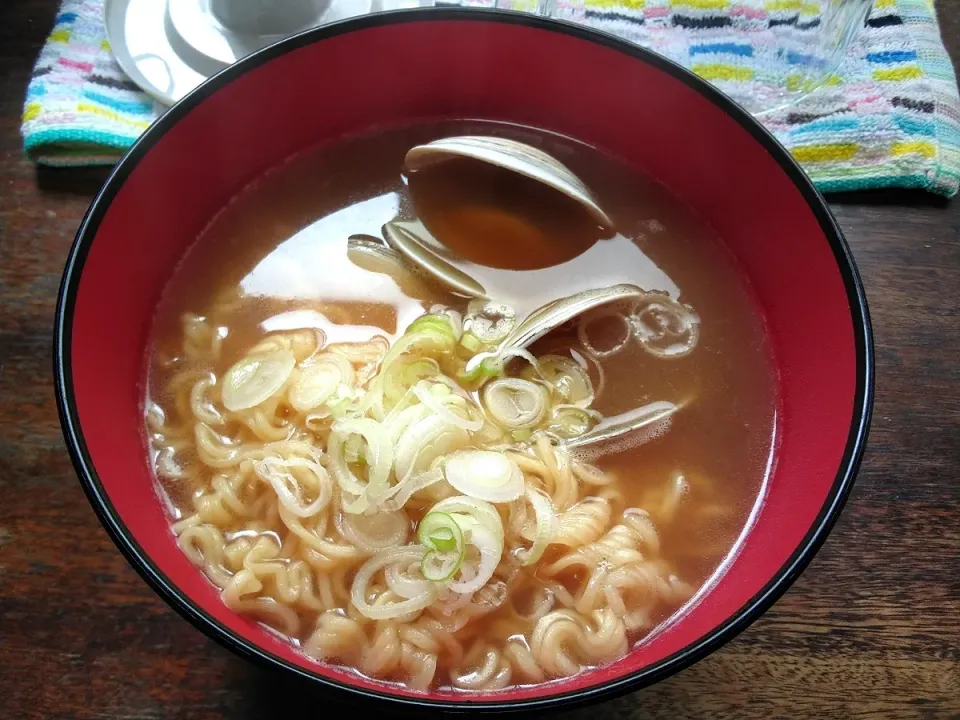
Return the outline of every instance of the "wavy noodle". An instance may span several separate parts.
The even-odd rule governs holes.
[[[531,635],[531,653],[539,666],[549,675],[555,677],[566,677],[578,673],[586,666],[593,666],[625,654],[627,649],[626,629],[621,619],[608,609],[600,609],[588,616],[567,610],[556,611],[545,616],[538,621]]]
[[[557,510],[566,510],[576,502],[579,496],[579,483],[573,472],[569,459],[555,448],[546,436],[541,435],[536,441],[531,454],[508,451],[507,456],[514,460],[525,474],[534,476],[539,479],[539,484],[550,497]]]
[[[609,525],[612,515],[611,504],[606,499],[591,496],[582,500],[563,513],[558,516],[559,532],[553,540],[554,544],[564,545],[575,548],[594,542],[601,537]]]
[[[194,496],[194,506],[197,513],[204,521],[221,526],[229,526],[243,519],[254,518],[264,510],[264,505],[270,501],[270,497],[260,493],[260,483],[248,473],[238,469],[230,472],[219,472],[212,477],[209,490]]]
[[[481,641],[475,644],[463,659],[462,664],[451,672],[451,681],[454,686],[462,689],[475,690],[492,690],[501,689],[510,684],[512,673],[512,666],[507,658],[502,657],[501,652],[491,645]]]
[[[188,425],[200,418],[206,413],[212,414],[206,404],[210,402],[206,395],[212,385],[204,388],[204,395],[199,395],[194,391],[197,386],[210,381],[212,373],[203,368],[192,366],[177,374],[170,382],[167,387],[168,396],[172,399],[173,414],[170,420],[179,421]],[[222,417],[217,413],[216,423],[222,422]]]
[[[225,328],[215,326],[203,317],[188,313],[183,316],[183,353],[186,358],[192,361],[199,362],[215,361],[219,359],[223,340],[226,336]]]
[[[617,481],[615,474],[605,472],[593,465],[574,459],[571,462],[571,468],[573,473],[580,482],[587,485],[600,486],[607,486]]]
[[[320,330],[302,329],[293,331],[268,335],[253,347],[248,354],[258,354],[265,353],[278,349],[286,349],[292,352],[298,363],[305,361],[317,352],[325,342],[325,336]]]
[[[209,579],[219,587],[224,588],[231,582],[233,576],[224,565],[224,540],[221,531],[216,527],[210,524],[197,524],[185,528],[180,533],[178,539],[178,545],[191,562],[202,569]]]
[[[295,428],[289,421],[278,412],[281,408],[281,398],[273,397],[254,408],[228,414],[231,420],[244,424],[252,433],[256,439],[265,442],[288,440]]]
[[[543,671],[534,657],[526,640],[521,634],[508,639],[504,649],[504,657],[511,662],[516,677],[520,680],[527,683],[534,683],[543,682],[545,678]]]
[[[171,525],[181,551],[221,590],[222,602],[301,642],[303,653],[317,661],[348,665],[369,676],[424,689],[440,684],[471,691],[492,691],[517,683],[537,683],[615,660],[628,650],[628,634],[649,631],[665,613],[685,602],[693,592],[662,556],[658,526],[668,525],[688,509],[684,498],[707,484],[699,478],[673,480],[644,497],[643,510],[627,508],[617,476],[579,460],[541,434],[507,452],[522,470],[527,486],[547,493],[557,513],[556,529],[540,562],[523,568],[512,552],[504,552],[491,580],[471,595],[440,592],[436,601],[387,620],[372,620],[360,613],[352,599],[357,571],[371,556],[340,534],[345,496],[328,474],[326,447],[335,418],[329,407],[300,414],[287,402],[288,390],[301,374],[296,369],[276,393],[253,408],[230,413],[223,406],[217,375],[225,330],[202,317],[185,317],[182,358],[170,364],[164,407],[149,402],[144,422],[156,457],[157,474],[177,490],[184,517]],[[299,331],[265,336],[250,352],[260,354],[283,348],[308,365],[320,351],[342,354],[356,370],[343,387],[362,394],[389,346],[382,337],[363,344],[326,345],[322,332]],[[384,569],[369,577],[363,596],[370,607],[383,609],[410,599],[396,594],[424,582],[416,560],[406,578],[407,566]],[[508,550],[531,545],[537,521],[525,502],[498,505]],[[444,481],[416,491],[403,508],[413,526],[432,505],[457,493]],[[388,416],[399,432],[416,413],[407,397]],[[504,446],[512,440],[498,430],[490,442]],[[361,462],[361,447],[348,458]]]
[[[318,660],[355,664],[367,645],[367,637],[362,623],[335,610],[328,610],[318,616],[315,629],[303,645],[306,654]]]
[[[628,631],[650,630],[655,623],[655,612],[661,602],[678,605],[690,598],[693,592],[691,587],[672,575],[666,575],[656,563],[643,563],[638,565],[628,565],[610,572],[604,580],[603,589],[607,605],[622,618]]]
[[[224,415],[218,410],[213,400],[208,397],[209,392],[216,387],[216,376],[212,373],[208,373],[204,376],[199,378],[193,385],[190,391],[189,402],[194,416],[199,420],[211,425],[222,425],[225,421]]]
[[[236,573],[220,594],[224,604],[232,610],[257,616],[286,635],[292,637],[298,637],[300,630],[300,619],[298,614],[290,607],[268,596],[261,594],[264,585],[252,570],[244,569]]]
[[[583,614],[602,610],[609,611],[622,620],[629,631],[651,628],[656,615],[665,607],[677,607],[692,595],[691,588],[677,578],[667,563],[660,558],[660,537],[646,511],[631,508],[623,513],[620,522],[595,541],[577,548],[542,568],[540,573],[556,582],[550,588],[562,605]]]

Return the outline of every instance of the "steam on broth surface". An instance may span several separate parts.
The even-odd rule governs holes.
[[[314,658],[409,687],[489,690],[563,677],[618,659],[690,602],[732,551],[762,493],[774,442],[775,386],[762,326],[740,276],[711,229],[662,187],[585,145],[530,129],[483,123],[454,122],[411,126],[350,139],[295,158],[243,191],[211,222],[169,283],[155,318],[150,351],[146,424],[156,474],[180,548],[218,588],[226,605],[272,626]],[[454,160],[402,177],[403,155],[414,144],[461,133],[506,136],[543,148],[580,175],[618,227],[606,235],[566,198],[534,181],[468,160]],[[508,325],[558,297],[620,283],[634,284],[648,293],[639,303],[601,307],[539,339],[532,347],[473,368],[472,355],[490,350]],[[434,248],[484,285],[491,302],[471,301],[401,264],[382,241],[381,227],[396,219],[420,219],[443,244]],[[643,428],[597,444],[577,441],[640,408],[655,418]],[[672,327],[680,345],[664,344],[662,327]]]

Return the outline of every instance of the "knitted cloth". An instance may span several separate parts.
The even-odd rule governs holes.
[[[952,64],[941,41],[932,0],[875,0],[867,25],[849,51],[838,73],[823,87],[787,109],[764,115],[762,121],[793,154],[823,191],[846,191],[885,187],[918,188],[948,196],[955,195],[960,185],[960,99]],[[38,163],[64,166],[114,163],[163,109],[127,79],[112,58],[102,22],[102,0],[64,0],[52,31],[40,55],[27,91],[22,130],[26,152]],[[785,67],[771,68],[757,34],[743,31],[743,6],[734,0],[587,0],[573,19],[652,48],[698,73],[734,96],[767,91],[771,86],[794,83],[794,76],[772,76],[803,60],[780,53]],[[751,27],[791,24],[802,29],[809,4],[799,0],[768,0],[759,11],[755,2],[749,9]],[[492,0],[467,0],[468,5],[493,5]],[[799,72],[795,82],[804,82]]]

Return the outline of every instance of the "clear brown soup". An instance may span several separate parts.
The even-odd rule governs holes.
[[[775,438],[775,376],[762,322],[744,278],[712,228],[661,185],[614,159],[568,139],[525,128],[478,122],[447,122],[390,129],[339,142],[297,156],[242,190],[210,223],[172,277],[158,307],[150,342],[148,400],[162,410],[171,437],[189,438],[176,447],[177,464],[195,469],[176,480],[157,473],[161,493],[174,523],[195,515],[197,498],[209,492],[214,470],[191,465],[190,416],[183,383],[175,380],[184,368],[184,315],[196,315],[223,335],[219,357],[197,370],[219,376],[268,333],[318,328],[329,343],[365,341],[378,333],[393,342],[413,319],[438,302],[463,308],[466,303],[426,284],[414,298],[386,277],[359,269],[346,258],[347,237],[355,233],[379,237],[387,220],[420,217],[451,250],[471,263],[471,271],[495,296],[507,295],[516,303],[519,316],[559,294],[624,282],[674,294],[699,314],[701,331],[695,351],[677,360],[652,357],[637,344],[601,361],[605,386],[594,407],[609,416],[661,399],[683,404],[667,433],[638,447],[615,447],[591,462],[614,477],[624,506],[646,509],[657,528],[663,561],[695,591],[703,587],[734,549],[763,493]],[[452,161],[404,178],[401,173],[405,151],[415,144],[454,134],[495,134],[535,144],[556,156],[583,179],[616,224],[617,234],[604,233],[569,201],[537,183],[468,161]],[[461,629],[467,648],[476,637],[497,646],[529,631],[503,606]],[[644,630],[631,632],[630,642],[639,642],[681,610],[681,601],[661,604]],[[538,343],[534,354],[578,343],[574,332],[561,329]],[[317,611],[296,607],[301,620],[295,642],[304,643],[316,624]],[[536,585],[538,566],[521,571],[529,576],[513,600],[520,605]],[[448,661],[441,655],[431,686],[450,686]],[[224,542],[258,535],[254,530],[224,529]],[[241,425],[225,433],[238,444],[251,441]],[[154,459],[166,441],[153,436]],[[531,682],[515,671],[509,685]],[[558,556],[551,546],[542,562]],[[405,682],[396,672],[384,679]]]

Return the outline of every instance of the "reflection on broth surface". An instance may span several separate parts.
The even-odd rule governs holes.
[[[275,628],[319,661],[349,666],[366,675],[416,688],[450,687],[471,691],[542,682],[615,660],[681,610],[730,556],[763,492],[775,436],[776,385],[762,324],[740,274],[710,227],[657,183],[586,146],[532,129],[477,122],[447,122],[394,129],[351,139],[296,157],[241,192],[207,227],[167,286],[152,329],[146,423],[159,488],[174,510],[172,527],[184,552],[221,590],[224,603]],[[533,181],[471,160],[452,160],[403,176],[403,156],[412,145],[459,133],[507,136],[543,148],[580,175],[615,222],[616,232],[603,232],[576,203]],[[511,327],[551,300],[623,282],[645,290],[640,300],[606,305],[562,325],[523,351],[492,352]],[[490,302],[461,297],[407,263],[382,241],[382,226],[397,219],[421,221],[440,242],[430,247],[484,286]],[[626,419],[631,432],[603,433]],[[470,363],[482,351],[493,360]]]

